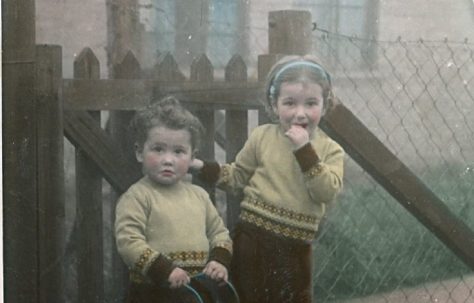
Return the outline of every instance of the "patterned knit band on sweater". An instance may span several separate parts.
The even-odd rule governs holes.
[[[202,271],[205,266],[207,261],[208,261],[209,253],[205,251],[181,251],[177,252],[173,252],[162,254],[166,257],[179,267],[187,271],[191,275],[197,274]],[[130,272],[130,281],[137,283],[151,283],[151,281],[144,276],[141,272],[141,266],[140,261],[138,261],[134,268]],[[146,250],[139,259],[144,261],[142,263],[149,261],[144,259],[146,259],[151,251]]]
[[[274,206],[259,200],[247,198],[241,203],[241,210],[240,219],[243,221],[264,229],[277,235],[292,239],[306,241],[312,241],[317,231],[319,222],[317,217],[295,212],[291,210]]]

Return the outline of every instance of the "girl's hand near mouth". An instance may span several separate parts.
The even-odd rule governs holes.
[[[286,132],[285,134],[290,140],[293,144],[293,150],[297,150],[305,145],[309,142],[309,135],[307,131],[303,125],[299,125],[293,124]]]

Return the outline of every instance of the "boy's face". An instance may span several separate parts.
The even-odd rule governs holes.
[[[176,130],[161,126],[157,126],[149,130],[147,139],[143,146],[136,149],[136,158],[142,165],[143,173],[155,182],[166,185],[170,185],[174,184],[183,178],[187,173],[193,157],[193,153],[191,145],[191,136],[189,131],[182,129]]]

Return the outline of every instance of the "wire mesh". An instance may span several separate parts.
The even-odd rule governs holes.
[[[474,208],[472,204],[474,193],[474,135],[473,131],[474,97],[473,80],[474,76],[473,45],[468,43],[455,43],[447,41],[396,41],[384,42],[337,35],[317,30],[313,37],[316,53],[333,75],[337,95],[348,108],[448,206],[450,210],[468,225],[474,229]],[[349,157],[346,162],[344,191],[330,210],[314,246],[314,291],[317,302],[474,302],[474,287],[472,271],[464,264],[428,230],[390,196]]]

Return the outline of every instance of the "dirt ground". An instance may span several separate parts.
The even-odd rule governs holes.
[[[402,289],[389,293],[380,294],[368,297],[339,302],[342,303],[474,303],[474,275],[469,275],[461,278],[425,284],[417,288]]]

